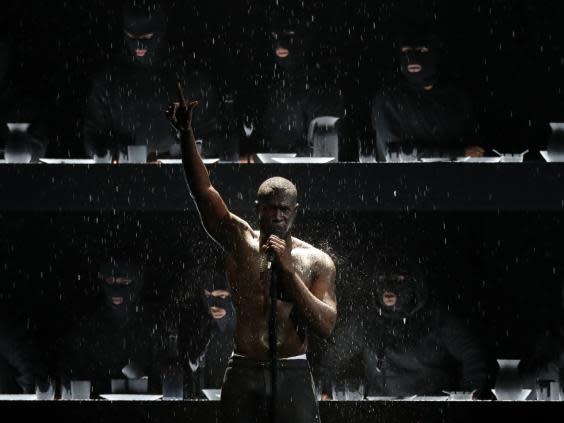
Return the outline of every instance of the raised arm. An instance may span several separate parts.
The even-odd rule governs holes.
[[[225,248],[229,249],[233,247],[242,227],[245,222],[231,214],[223,200],[211,183],[208,172],[197,150],[192,125],[192,111],[198,105],[198,101],[187,101],[184,96],[182,88],[178,82],[178,102],[171,104],[166,112],[168,118],[180,134],[180,141],[182,152],[182,161],[188,185],[201,217],[203,225],[209,235]]]

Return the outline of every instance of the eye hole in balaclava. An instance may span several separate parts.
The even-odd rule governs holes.
[[[104,303],[107,308],[117,315],[124,317],[135,310],[135,306],[139,304],[144,280],[144,269],[142,265],[138,263],[125,260],[115,259],[111,259],[101,265],[98,274],[98,278],[101,285],[104,296]]]
[[[153,0],[130,0],[124,4],[123,11],[123,30],[127,56],[136,63],[147,65],[153,65],[158,63],[164,55],[165,39],[167,24],[167,19],[159,3]]]
[[[232,301],[231,292],[226,274],[216,272],[213,277],[204,283],[203,294],[203,299],[206,310],[213,320],[213,323],[220,332],[233,331],[236,323],[235,308]]]
[[[435,36],[423,34],[408,34],[400,36],[396,43],[396,48],[399,64],[400,71],[410,85],[416,88],[421,89],[435,85],[439,77],[439,56],[440,44],[438,40]]]

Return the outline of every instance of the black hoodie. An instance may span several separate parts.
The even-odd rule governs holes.
[[[225,140],[220,140],[218,119],[219,103],[217,92],[207,76],[192,63],[184,64],[170,55],[166,39],[166,18],[162,11],[149,7],[151,2],[147,1],[148,6],[141,10],[137,7],[131,10],[124,8],[124,42],[123,53],[118,57],[103,71],[94,78],[92,89],[85,113],[83,131],[86,154],[104,156],[107,151],[127,153],[127,145],[147,145],[149,153],[156,152],[158,157],[181,157],[177,134],[164,114],[166,107],[172,102],[177,101],[176,81],[181,81],[187,99],[198,100],[200,105],[194,110],[194,130],[196,138],[203,140],[203,155],[207,157],[223,157]],[[148,34],[152,34],[152,39],[138,38]],[[141,58],[136,51],[144,52]]]
[[[337,329],[334,336],[336,343],[330,347],[322,358],[321,373],[323,390],[330,393],[330,382],[342,378],[346,370],[349,377],[354,376],[365,381],[367,395],[378,396],[430,395],[439,393],[444,390],[463,390],[468,391],[490,387],[490,375],[486,350],[463,324],[450,313],[427,299],[428,291],[426,283],[419,282],[414,285],[410,305],[405,305],[401,313],[385,312],[378,301],[367,315],[367,319],[351,321]],[[399,299],[403,292],[396,292]]]

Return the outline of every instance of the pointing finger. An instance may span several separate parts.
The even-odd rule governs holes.
[[[188,105],[187,104],[186,101],[180,81],[177,81],[177,89],[179,102],[184,106]]]

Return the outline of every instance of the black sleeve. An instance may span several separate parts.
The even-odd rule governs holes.
[[[104,76],[100,76],[95,78],[93,85],[84,114],[83,131],[83,138],[84,148],[87,156],[91,157],[96,153],[97,155],[104,156],[110,145],[110,137],[112,132],[108,89],[107,85],[104,81]]]
[[[457,89],[453,89],[452,94],[453,104],[457,104],[455,110],[463,116],[459,116],[460,125],[456,139],[452,139],[449,144],[439,142],[435,143],[426,142],[426,143],[417,145],[418,155],[425,157],[442,157],[446,156],[452,158],[463,157],[465,154],[465,148],[469,146],[481,146],[482,142],[480,141],[478,128],[479,128],[474,107],[469,95],[464,92]],[[444,119],[449,119],[447,114]]]
[[[463,153],[463,148],[461,142],[454,145],[446,145],[443,143],[434,143],[409,140],[401,130],[401,124],[394,115],[393,110],[389,103],[391,99],[384,91],[376,95],[373,101],[371,110],[372,124],[375,134],[375,150],[376,158],[380,161],[385,161],[387,153],[394,150],[394,143],[397,147],[401,144],[403,149],[407,149],[410,144],[412,148],[417,148],[417,155],[421,157],[460,157]]]
[[[38,353],[31,342],[25,336],[22,330],[6,327],[6,325],[0,325],[0,356],[17,372],[16,380],[18,384],[22,389],[24,393],[35,393],[35,378],[45,376],[45,370],[41,364]]]
[[[331,339],[331,343],[321,357],[319,382],[323,393],[331,393],[331,383],[336,380],[342,375],[343,371],[360,359],[362,351],[365,345],[365,335],[360,322],[355,322],[351,324],[344,324],[336,329]]]
[[[375,146],[378,160],[384,161],[388,152],[401,145],[403,149],[416,148],[418,157],[447,157],[454,158],[463,156],[465,147],[478,144],[477,132],[478,128],[472,104],[468,96],[458,91],[449,91],[452,106],[443,118],[449,120],[450,115],[458,123],[456,139],[445,139],[447,135],[452,137],[452,134],[435,135],[440,138],[435,142],[429,140],[429,136],[425,136],[425,141],[418,139],[422,134],[413,133],[408,129],[411,122],[405,122],[406,116],[410,116],[410,119],[417,119],[427,119],[428,111],[419,109],[417,103],[413,102],[399,105],[395,99],[393,91],[383,90],[376,94],[373,100],[371,110],[372,124],[376,138]],[[456,112],[456,120],[452,114]],[[399,110],[403,110],[399,116]]]
[[[461,143],[463,147],[483,144],[479,131],[479,127],[477,117],[475,110],[475,106],[469,95],[464,92],[460,92],[460,100],[462,104],[462,109],[464,114],[464,118],[462,131]]]
[[[540,329],[538,334],[527,351],[523,355],[523,357],[519,363],[519,372],[522,379],[528,381],[527,386],[534,386],[534,381],[538,378],[545,378],[544,376],[553,373],[558,379],[558,369],[563,367],[564,359],[564,341],[561,334],[563,330],[559,327],[562,323],[552,315],[552,323]]]
[[[388,150],[388,146],[392,143],[396,143],[401,141],[401,137],[393,131],[393,124],[387,107],[386,106],[387,96],[382,92],[378,92],[375,96],[372,102],[371,111],[371,116],[372,126],[375,133],[375,142],[373,152],[366,148],[361,153],[361,155],[368,156],[372,155],[380,161],[384,161]]]
[[[193,363],[204,354],[209,343],[211,335],[210,317],[203,305],[200,297],[195,297],[190,299],[185,309],[181,312],[180,321],[179,339],[181,354],[186,363],[189,360]]]
[[[77,379],[85,376],[84,370],[85,362],[89,362],[91,359],[92,348],[83,348],[87,344],[86,340],[88,336],[89,328],[90,324],[85,324],[86,317],[84,317],[58,340],[56,348],[57,352],[57,371],[60,378],[65,381],[70,381],[73,377]]]
[[[493,377],[492,372],[493,364],[489,363],[489,358],[486,350],[480,342],[463,323],[449,313],[443,312],[442,317],[443,324],[441,329],[442,343],[452,356],[460,363],[462,372],[460,382],[461,389],[469,391],[477,389],[487,389],[493,387]]]

